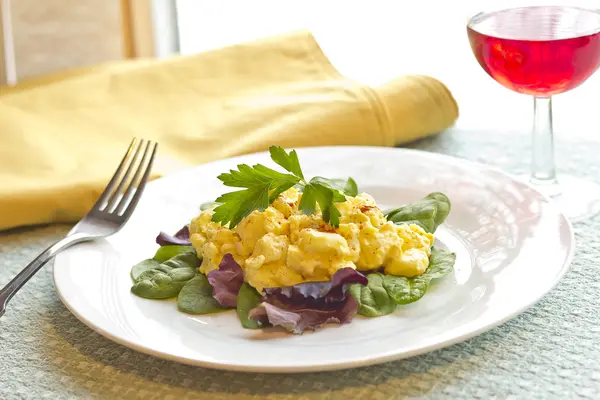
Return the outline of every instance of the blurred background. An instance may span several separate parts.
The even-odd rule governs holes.
[[[532,99],[507,90],[487,76],[476,62],[471,52],[465,30],[469,13],[488,7],[519,4],[518,0],[448,2],[444,0],[424,0],[417,2],[400,2],[389,0],[354,1],[290,0],[1,0],[2,46],[0,64],[0,83],[6,85],[72,68],[91,66],[108,61],[142,57],[168,57],[178,54],[191,54],[283,32],[299,29],[311,30],[334,65],[345,75],[371,85],[376,85],[401,74],[425,74],[438,78],[448,86],[459,103],[460,115],[456,128],[479,132],[494,131],[530,133]],[[560,135],[600,138],[596,116],[597,94],[600,89],[600,74],[595,74],[584,85],[554,99],[555,132]],[[597,7],[597,1],[589,1],[590,5]]]

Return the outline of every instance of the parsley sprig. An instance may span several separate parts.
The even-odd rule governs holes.
[[[311,214],[315,212],[318,204],[325,222],[335,227],[339,226],[340,213],[334,203],[346,201],[345,195],[354,196],[358,195],[358,189],[355,181],[351,177],[347,180],[339,179],[329,179],[317,176],[307,181],[304,176],[295,149],[288,153],[282,147],[272,145],[269,149],[271,159],[290,173],[282,173],[260,164],[250,166],[246,164],[239,164],[237,170],[231,170],[218,176],[225,186],[245,189],[222,194],[215,202],[219,204],[214,210],[212,220],[233,228],[254,210],[263,211],[283,192],[295,186],[299,187],[303,194],[298,208],[305,214]]]

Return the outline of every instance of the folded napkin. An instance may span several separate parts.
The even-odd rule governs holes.
[[[114,171],[132,137],[153,139],[159,142],[159,156],[154,167],[154,177],[162,176],[173,170],[236,155],[265,150],[272,144],[289,148],[326,145],[360,145],[393,146],[440,132],[453,124],[458,115],[457,105],[447,88],[437,80],[424,76],[404,76],[376,88],[365,87],[340,75],[329,62],[310,33],[300,31],[189,56],[179,56],[164,60],[141,60],[121,61],[28,82],[12,88],[0,86],[0,230],[25,225],[76,221],[88,211]]]

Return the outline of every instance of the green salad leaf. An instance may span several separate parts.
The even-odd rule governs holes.
[[[130,273],[131,277],[133,281],[137,281],[141,275],[145,272],[156,268],[160,266],[160,262],[154,259],[146,259],[133,266]]]
[[[430,278],[419,276],[410,278],[406,277],[390,275],[385,275],[383,279],[383,285],[390,298],[397,304],[408,304],[416,301],[423,297],[429,286]]]
[[[446,195],[440,192],[429,193],[425,198],[418,201],[386,212],[385,215],[388,221],[396,223],[401,223],[416,224],[420,226],[428,233],[434,233],[439,225],[441,225],[449,214],[451,207],[450,201]]]
[[[134,282],[131,291],[137,296],[150,299],[163,299],[176,297],[185,284],[195,276],[201,261],[196,255],[195,251],[188,251],[175,256],[162,263],[152,259],[142,261],[134,266],[131,271],[131,276]]]
[[[252,287],[246,283],[243,283],[237,295],[237,307],[236,311],[239,319],[243,327],[249,329],[257,329],[263,327],[257,320],[249,318],[249,314],[250,310],[258,306],[261,302],[262,296]]]
[[[455,261],[455,254],[443,249],[433,247],[431,251],[430,263],[427,269],[422,275],[413,277],[406,277],[375,273],[367,274],[368,284],[363,286],[357,284],[350,286],[349,293],[355,297],[359,303],[358,314],[369,317],[376,317],[388,314],[394,311],[396,304],[401,305],[412,303],[422,298],[428,289],[432,280],[441,278],[452,272]]]
[[[193,279],[187,281],[179,293],[177,300],[178,309],[183,312],[190,314],[208,314],[226,310],[226,308],[220,305],[218,301],[212,296],[212,287],[205,276],[201,274],[197,274]]]
[[[191,251],[180,253],[171,258],[161,264],[173,268],[177,268],[188,267],[196,269],[200,267],[201,261],[197,256],[196,252],[193,248]]]
[[[156,261],[160,263],[164,262],[182,253],[191,252],[195,249],[191,246],[177,245],[166,245],[158,248],[153,258]]]
[[[367,275],[368,283],[366,286],[359,284],[353,284],[349,286],[348,291],[358,302],[359,304],[358,314],[368,317],[378,317],[392,313],[396,308],[396,304],[387,292],[383,286],[384,275],[380,273],[372,273]]]
[[[450,273],[453,269],[456,257],[455,254],[443,249],[432,247],[429,265],[427,269],[422,275],[410,278],[397,276],[387,275],[384,278],[383,285],[390,296],[397,304],[408,304],[416,301],[423,297],[433,279],[438,279]]]
[[[195,270],[191,268],[172,268],[169,272],[165,272],[157,268],[150,270],[144,272],[133,286],[131,290],[137,296],[150,299],[163,299],[175,297],[186,283],[195,276]]]
[[[454,270],[453,269],[456,259],[456,254],[445,249],[438,248],[434,246],[431,250],[430,263],[427,269],[423,275],[431,279],[438,279],[444,277]]]
[[[326,222],[336,227],[339,225],[339,212],[334,203],[346,201],[345,194],[355,196],[359,192],[355,181],[351,177],[347,181],[339,180],[333,180],[320,177],[313,178],[309,181],[305,180],[296,151],[287,152],[279,146],[271,146],[269,150],[272,160],[278,165],[284,168],[289,174],[282,173],[260,164],[251,166],[244,164],[237,165],[238,170],[231,170],[218,176],[225,186],[244,188],[245,189],[223,194],[214,201],[218,204],[211,219],[224,225],[229,224],[229,228],[233,228],[254,210],[263,211],[283,192],[292,187],[298,187],[303,193],[302,199],[299,205],[299,210],[306,214],[311,214],[315,212],[318,205]]]

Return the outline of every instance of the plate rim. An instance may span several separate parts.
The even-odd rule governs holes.
[[[52,265],[53,284],[59,298],[65,307],[81,322],[91,329],[105,338],[118,344],[147,355],[182,364],[225,371],[252,373],[266,373],[273,374],[319,372],[341,370],[370,366],[410,358],[454,345],[480,335],[497,327],[525,312],[551,293],[569,270],[573,260],[576,245],[573,224],[569,219],[553,202],[550,197],[537,189],[528,182],[519,179],[515,176],[497,167],[450,155],[418,149],[395,147],[373,146],[309,146],[293,148],[299,152],[312,151],[321,151],[329,149],[344,150],[378,150],[417,153],[428,157],[441,158],[454,162],[471,165],[485,171],[494,172],[503,176],[528,188],[544,199],[566,225],[569,235],[569,245],[568,252],[561,267],[557,271],[554,279],[547,288],[503,317],[495,320],[468,332],[427,345],[401,352],[389,351],[385,353],[358,360],[326,362],[316,365],[276,366],[260,366],[231,364],[220,362],[215,362],[174,355],[168,352],[150,349],[132,340],[123,339],[113,334],[93,323],[74,309],[61,293],[54,264],[61,256],[60,252],[55,258]],[[166,179],[172,179],[177,176],[213,164],[253,157],[268,156],[269,151],[260,151],[216,160],[202,164],[191,166],[148,182],[147,187]]]

